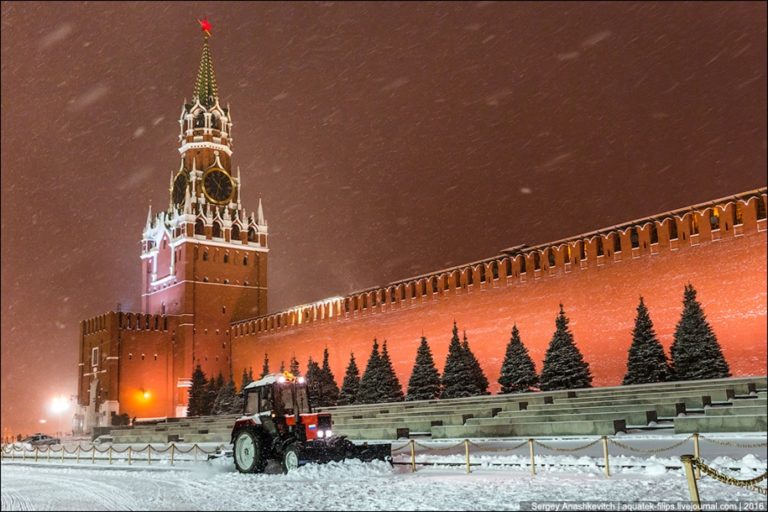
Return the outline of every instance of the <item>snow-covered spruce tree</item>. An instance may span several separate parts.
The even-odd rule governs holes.
[[[268,354],[266,353],[265,352],[264,359],[262,368],[262,372],[260,377],[262,378],[270,373],[269,362]]]
[[[195,369],[192,376],[192,383],[188,392],[188,401],[187,416],[200,416],[204,414],[204,412],[207,400],[207,379],[199,364],[198,364]]]
[[[279,373],[283,373],[285,370],[285,363],[282,359],[280,365],[279,369]]]
[[[592,378],[588,364],[575,344],[573,336],[568,327],[569,321],[565,314],[561,303],[559,315],[556,320],[556,330],[547,350],[541,376],[541,390],[549,390],[570,389],[591,387]]]
[[[381,384],[381,357],[379,351],[379,346],[377,341],[374,337],[372,351],[359,385],[356,401],[357,404],[364,404],[377,403],[380,396],[379,391]]]
[[[222,388],[225,384],[225,381],[222,372],[220,371],[216,378],[216,387],[217,391]]]
[[[291,359],[289,369],[290,373],[297,377],[301,375],[298,361],[294,355]]]
[[[388,352],[386,339],[382,347],[381,359],[382,381],[380,400],[382,402],[396,402],[405,400],[402,387],[396,375]]]
[[[354,353],[351,353],[350,360],[348,364],[342,386],[337,403],[339,405],[348,405],[355,404],[360,384],[360,373],[355,360]]]
[[[649,312],[645,304],[641,296],[632,334],[632,341],[628,354],[627,371],[623,380],[623,385],[663,382],[669,380],[670,374],[669,366],[663,347],[657,338]]]
[[[339,398],[339,389],[329,365],[329,356],[328,349],[324,348],[323,359],[321,370],[321,391],[322,401],[318,404],[321,406],[336,406]]]
[[[249,382],[254,382],[253,371],[252,367],[249,366],[248,375]]]
[[[417,352],[414,366],[409,380],[406,401],[425,400],[435,399],[439,398],[441,391],[440,375],[435,365],[433,356],[426,337],[422,336]]]
[[[722,353],[721,348],[708,322],[701,306],[696,297],[696,292],[693,286],[689,284],[685,288],[682,314],[674,333],[673,343],[671,347],[672,367],[673,380],[690,380],[723,378],[731,376],[729,367]]]
[[[242,391],[251,381],[252,383],[252,378],[248,373],[246,369],[244,367],[243,372],[241,379],[241,385],[240,390]]]
[[[467,364],[469,367],[473,376],[473,379],[477,387],[478,393],[480,395],[486,395],[491,394],[488,392],[489,382],[483,371],[479,362],[470,349],[466,334],[466,330],[463,333],[463,338],[462,349],[467,360]]]
[[[206,387],[206,391],[205,400],[204,406],[201,412],[202,415],[211,415],[213,410],[214,403],[217,395],[218,395],[219,388],[217,385],[217,379],[212,377],[208,382]]]
[[[310,405],[313,409],[318,406],[323,402],[322,389],[322,372],[320,367],[310,356],[307,365],[306,379]]]
[[[459,338],[457,326],[454,321],[453,334],[450,343],[441,381],[442,387],[441,398],[445,399],[475,396],[480,393],[475,380],[476,377],[467,363],[467,357],[465,356],[463,348]]]
[[[236,394],[234,382],[230,379],[222,386],[217,395],[213,408],[213,414],[217,415],[230,414],[234,405]]]
[[[505,357],[501,367],[501,373],[498,381],[501,386],[501,394],[519,392],[525,392],[538,385],[538,378],[533,360],[531,358],[527,349],[523,344],[520,337],[518,328],[514,324],[510,340],[506,348]]]

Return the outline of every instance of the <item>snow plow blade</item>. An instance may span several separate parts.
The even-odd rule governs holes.
[[[329,440],[310,442],[303,446],[300,453],[300,464],[313,463],[326,463],[332,461],[341,461],[349,459],[354,459],[366,462],[377,460],[391,462],[392,458],[391,451],[391,444],[368,444],[356,445],[344,437],[337,437]]]

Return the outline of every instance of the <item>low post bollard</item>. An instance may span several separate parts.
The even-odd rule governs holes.
[[[92,464],[95,464],[95,458],[96,450],[95,445],[92,445],[92,450],[91,448],[92,454],[92,458],[91,456],[92,462]]]
[[[130,445],[127,450],[127,456],[128,464],[131,465],[132,463],[132,456],[131,458],[132,452],[132,448]]]
[[[64,447],[65,446],[61,445],[61,461],[62,465],[64,461]]]
[[[174,457],[175,447],[175,443],[172,443],[170,449],[170,463],[172,467],[174,464]]]
[[[410,444],[411,456],[411,462],[412,472],[416,472],[415,453],[415,442],[412,438],[409,443]]]
[[[694,457],[700,460],[700,455],[699,436],[698,432],[693,433],[694,451]],[[701,474],[699,468],[694,468],[696,478],[699,479],[701,478]]]
[[[193,445],[194,457],[194,461],[197,462],[198,458],[197,449],[198,451],[198,446],[196,443]]]
[[[52,449],[49,445],[46,450],[46,461],[49,462],[50,462],[50,454]]]
[[[113,452],[113,447],[111,446],[110,445],[108,454],[109,464],[110,465],[112,464]]]
[[[466,439],[464,441],[465,446],[466,460],[466,468],[468,475],[471,471],[470,460],[469,441],[470,440]]]
[[[607,477],[611,476],[610,472],[609,457],[608,443],[607,436],[602,436],[602,440],[604,456],[605,464],[605,473]]]
[[[37,447],[35,447],[35,462],[38,462],[38,456],[39,448]]]
[[[693,456],[689,455],[682,455],[681,460],[686,474],[692,505],[695,510],[701,510],[701,505],[697,485],[695,473],[693,466]]]
[[[151,452],[152,448],[150,444],[147,445],[148,459],[148,465],[151,465]]]
[[[534,440],[529,438],[528,442],[531,462],[531,471],[532,475],[536,475],[535,459],[534,446]]]
[[[25,455],[26,451],[25,447],[22,446],[22,460],[25,461]]]
[[[80,457],[81,447],[79,443],[78,441],[78,443],[76,457],[76,463],[79,464]]]

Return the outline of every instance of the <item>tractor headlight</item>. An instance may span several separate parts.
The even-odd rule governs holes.
[[[318,430],[317,433],[317,437],[319,438],[323,438],[324,436],[324,431],[322,430]]]

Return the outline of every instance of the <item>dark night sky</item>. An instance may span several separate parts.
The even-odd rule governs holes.
[[[167,204],[169,173],[178,169],[177,121],[184,98],[191,98],[202,46],[197,18],[207,15],[213,24],[212,55],[222,100],[231,103],[234,122],[234,163],[243,169],[243,203],[254,211],[261,194],[270,228],[270,311],[497,254],[500,249],[521,243],[535,244],[766,185],[766,3],[631,4],[417,3],[52,3],[2,3],[2,414],[3,434],[36,429],[52,394],[76,392],[78,321],[123,305],[123,310],[137,309],[140,290],[139,242],[150,199],[156,209]]]

